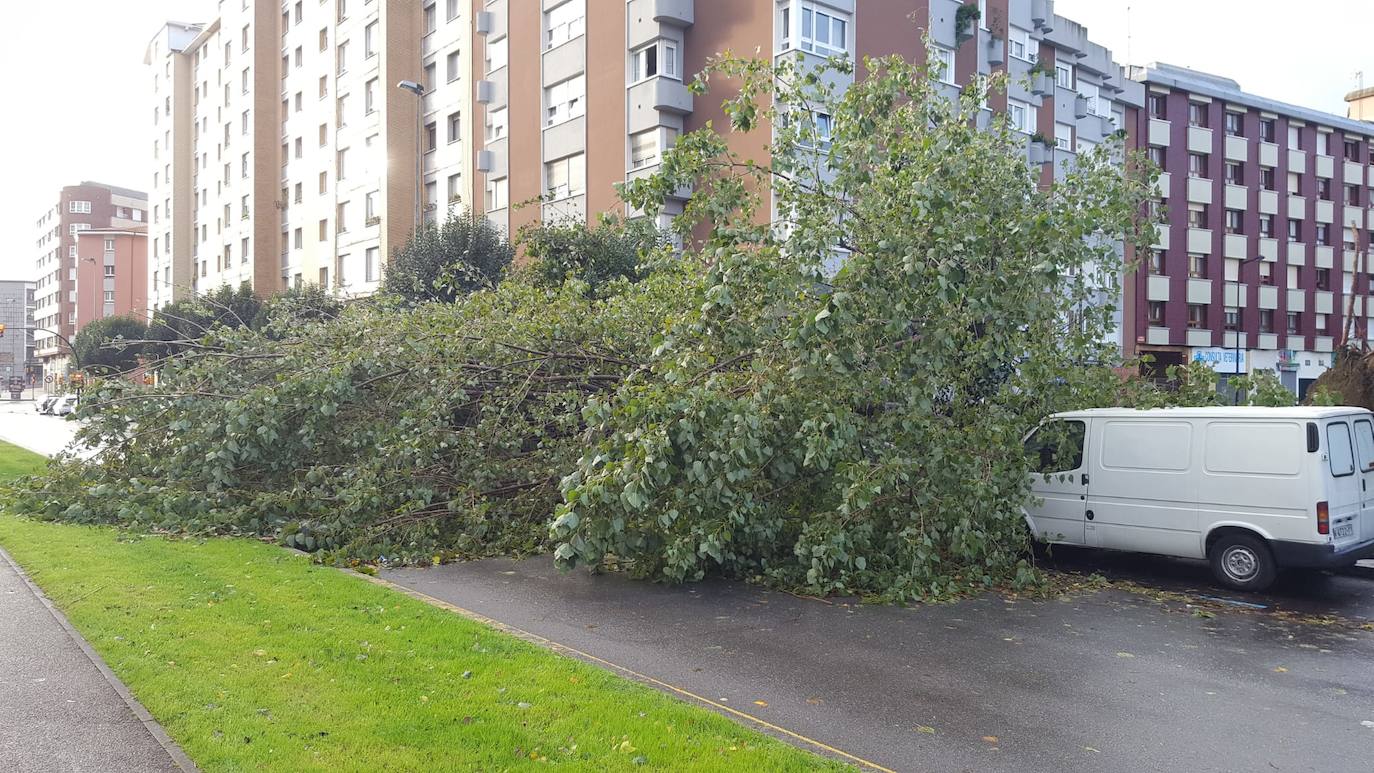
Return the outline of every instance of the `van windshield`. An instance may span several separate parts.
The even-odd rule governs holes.
[[[1330,468],[1333,476],[1340,477],[1353,474],[1355,470],[1354,457],[1349,426],[1343,422],[1335,422],[1327,426],[1328,455]]]

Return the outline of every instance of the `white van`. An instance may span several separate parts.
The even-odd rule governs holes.
[[[1341,567],[1374,556],[1374,415],[1361,407],[1219,408],[1174,409],[1099,409],[1055,414],[1025,440],[1034,469],[1031,486],[1035,500],[1024,512],[1033,536],[1040,541],[1210,560],[1216,580],[1238,590],[1262,590],[1273,582],[1279,567]]]

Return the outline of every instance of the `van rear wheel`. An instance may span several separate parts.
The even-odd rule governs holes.
[[[1214,576],[1220,583],[1237,590],[1256,592],[1266,589],[1274,582],[1277,572],[1277,567],[1272,554],[1263,540],[1253,535],[1242,533],[1230,533],[1222,536],[1214,542],[1209,552],[1209,559]]]

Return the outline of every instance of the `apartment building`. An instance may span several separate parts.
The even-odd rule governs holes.
[[[146,227],[130,228],[102,228],[79,231],[77,245],[77,278],[76,331],[96,320],[112,316],[126,316],[145,320],[149,308],[147,294],[149,288]]]
[[[60,337],[70,339],[78,328],[78,234],[91,229],[131,229],[145,226],[148,210],[147,195],[141,192],[93,182],[83,182],[78,185],[61,188],[56,204],[45,211],[36,222],[37,269],[35,323],[38,328],[35,335],[36,354],[51,372],[65,372],[69,352]]]
[[[1127,295],[1135,295],[1136,351],[1153,355],[1163,365],[1192,359],[1207,362],[1224,377],[1266,370],[1274,372],[1299,395],[1328,366],[1349,322],[1351,340],[1370,339],[1374,266],[1368,264],[1369,232],[1374,225],[1374,124],[1273,101],[1244,91],[1232,80],[1162,63],[1132,70],[1132,78],[1146,86],[1148,103],[1135,126],[1140,142],[1163,171],[1159,192],[1169,219]]]
[[[375,290],[385,256],[406,240],[418,222],[458,203],[471,156],[463,131],[463,108],[470,100],[464,51],[472,22],[465,3],[453,0],[422,3],[415,0],[221,0],[218,18],[204,24],[168,23],[149,44],[145,61],[153,69],[157,134],[148,297],[153,309],[189,295],[248,281],[260,295],[314,282],[349,296]],[[396,87],[403,80],[421,84],[410,91]]]
[[[694,98],[686,85],[718,52],[770,52],[776,57],[795,56],[817,67],[829,56],[899,55],[923,63],[927,57],[922,36],[929,35],[951,99],[977,75],[1000,71],[1011,74],[1010,93],[993,96],[979,121],[1005,111],[1027,136],[1030,159],[1043,165],[1046,182],[1110,135],[1134,125],[1143,101],[1143,86],[1127,78],[1108,50],[1090,41],[1084,27],[1054,14],[1052,0],[896,0],[861,3],[854,0],[627,0],[623,3],[582,0],[474,0],[474,37],[470,65],[474,74],[472,199],[495,222],[512,233],[534,220],[585,219],[589,214],[616,211],[633,216],[617,198],[613,185],[655,172],[663,152],[681,133],[726,123],[719,93]],[[759,137],[729,136],[728,140],[743,156],[766,162]],[[956,29],[962,4],[979,8],[979,21]],[[685,200],[669,201],[661,225],[680,212]]]
[[[36,361],[34,355],[34,319],[35,283],[30,281],[0,280],[0,323],[6,327],[0,339],[0,385],[7,385],[11,378],[23,378],[29,386],[37,385],[42,378],[42,368]]]

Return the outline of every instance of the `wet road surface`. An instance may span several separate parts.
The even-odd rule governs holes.
[[[612,575],[560,574],[547,559],[480,562],[382,572],[384,578],[742,712],[893,771],[1374,771],[1374,633],[1361,629],[1374,615],[1374,571],[1361,568],[1340,576],[1290,576],[1263,598],[1222,592],[1208,583],[1205,564],[1062,550],[1052,557],[1058,568],[1151,585],[1165,593],[1102,589],[1045,600],[978,599],[954,604],[902,608],[806,599],[738,583],[715,581],[674,589]],[[1239,608],[1201,596],[1263,604],[1264,609]]]

